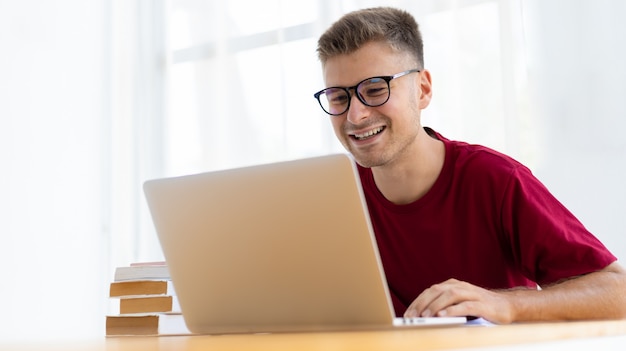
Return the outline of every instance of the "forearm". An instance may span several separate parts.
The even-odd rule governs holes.
[[[603,270],[567,280],[544,288],[540,290],[513,290],[504,292],[511,304],[512,316],[513,321],[571,320],[578,319],[611,319],[626,318],[626,272],[618,264],[614,263]]]
[[[541,290],[524,289],[500,290],[487,290],[465,282],[453,279],[432,286],[420,294],[406,310],[405,317],[458,316],[478,316],[497,324],[505,324],[514,322],[537,321],[608,319],[617,319],[626,318],[626,271],[614,262],[603,270],[577,277],[546,287]]]

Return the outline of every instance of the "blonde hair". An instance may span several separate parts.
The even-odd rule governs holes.
[[[389,7],[377,7],[359,10],[346,14],[336,22],[319,38],[317,51],[318,57],[324,65],[329,58],[340,55],[353,53],[365,44],[372,41],[379,41],[386,42],[395,50],[404,51],[412,55],[418,64],[418,68],[423,69],[423,44],[418,25],[413,16],[406,11]]]

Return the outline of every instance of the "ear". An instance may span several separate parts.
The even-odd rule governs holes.
[[[431,100],[432,94],[432,85],[430,72],[428,70],[424,70],[419,73],[420,81],[420,88],[419,105],[420,109],[426,108],[429,104]]]

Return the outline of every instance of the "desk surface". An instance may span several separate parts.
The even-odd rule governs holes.
[[[500,326],[465,326],[377,331],[312,333],[258,334],[208,336],[128,337],[104,338],[86,342],[34,343],[0,344],[0,350],[62,350],[66,351],[81,350],[123,351],[154,350],[164,351],[175,350],[197,351],[204,350],[249,350],[253,351],[268,350],[276,351],[287,350],[313,351],[322,350],[357,350],[361,351],[374,350],[439,350],[494,346],[512,346],[529,343],[570,340],[580,338],[599,338],[611,336],[626,336],[626,320],[618,321],[598,321],[520,324]]]

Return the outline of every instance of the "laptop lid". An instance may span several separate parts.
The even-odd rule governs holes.
[[[149,181],[143,187],[153,220],[188,329],[196,333],[237,333],[379,328],[392,325],[393,311],[355,164],[348,155],[340,154]]]

